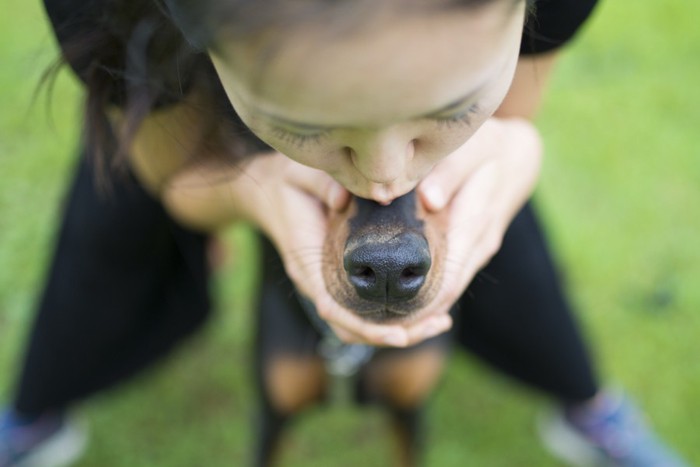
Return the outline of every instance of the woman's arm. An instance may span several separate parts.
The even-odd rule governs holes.
[[[556,50],[545,54],[525,56],[520,58],[516,70],[513,82],[507,95],[494,116],[500,118],[520,117],[532,120],[536,115],[543,100],[543,96],[559,54]]]
[[[191,93],[182,101],[151,113],[142,122],[134,136],[128,151],[130,164],[140,182],[153,194],[159,197],[163,196],[176,175],[188,167],[193,167],[205,159],[216,160],[213,155],[205,153],[206,137],[212,132],[212,128],[216,123],[201,110],[204,105],[204,99],[196,93]],[[110,114],[110,119],[117,134],[124,123],[122,112],[114,108]],[[231,160],[233,155],[220,154],[219,160]]]

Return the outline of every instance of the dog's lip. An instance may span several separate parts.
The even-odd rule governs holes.
[[[357,297],[353,297],[344,302],[347,309],[351,310],[357,315],[362,317],[377,316],[390,316],[398,318],[413,316],[419,312],[423,308],[422,301],[412,300],[397,303],[387,302],[373,302],[361,299]]]
[[[377,322],[382,322],[403,321],[415,315],[416,311],[412,310],[399,310],[386,306],[382,306],[372,310],[365,310],[360,312],[356,312],[357,315],[364,319]]]

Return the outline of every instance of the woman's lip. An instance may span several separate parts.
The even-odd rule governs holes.
[[[394,183],[386,185],[375,184],[365,189],[347,189],[354,195],[366,199],[372,200],[382,205],[389,205],[394,200],[404,195],[414,189],[417,185],[417,183],[408,183],[399,185],[399,184]]]

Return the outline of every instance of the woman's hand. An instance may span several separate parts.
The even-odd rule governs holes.
[[[475,275],[499,249],[506,230],[515,215],[530,196],[539,175],[542,155],[542,147],[538,131],[528,120],[517,118],[490,118],[471,139],[455,152],[440,162],[418,186],[418,193],[425,207],[430,211],[448,210],[447,253],[446,269],[443,274],[443,282],[427,316],[431,317],[445,314],[465,290]]]

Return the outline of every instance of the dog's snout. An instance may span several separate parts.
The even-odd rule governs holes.
[[[337,302],[368,321],[386,323],[411,319],[427,307],[439,289],[444,261],[442,217],[425,211],[417,200],[416,193],[412,191],[396,199],[388,206],[354,196],[351,203],[345,211],[329,218],[329,235],[324,245],[323,273],[328,290]]]
[[[427,241],[422,235],[410,232],[406,232],[387,240],[375,240],[370,238],[345,252],[344,259],[344,266],[349,281],[361,298],[378,303],[396,303],[408,300],[415,297],[425,282],[431,266],[431,259]]]

